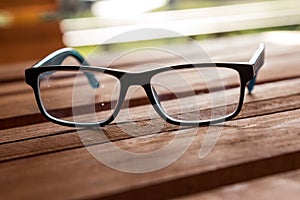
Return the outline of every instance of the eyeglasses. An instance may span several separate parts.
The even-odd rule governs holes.
[[[259,47],[252,57],[249,62],[238,62],[230,63],[226,62],[186,64],[159,68],[141,72],[131,72],[95,66],[90,66],[78,52],[70,48],[65,48],[57,51],[49,55],[37,63],[31,68],[25,70],[26,83],[33,88],[38,106],[43,116],[47,119],[55,123],[67,126],[77,127],[103,126],[108,124],[114,120],[122,107],[128,88],[133,85],[140,85],[144,90],[150,102],[158,115],[168,122],[176,125],[193,126],[207,125],[211,123],[218,123],[229,120],[238,115],[242,107],[246,85],[250,94],[254,87],[257,73],[264,63],[264,45],[261,43]],[[61,64],[66,58],[71,56],[78,60],[82,65],[78,66],[66,66]]]

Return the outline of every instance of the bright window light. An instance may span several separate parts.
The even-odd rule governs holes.
[[[96,16],[106,18],[115,18],[119,19],[123,18],[131,18],[139,15],[140,14],[150,11],[156,8],[158,8],[166,4],[168,0],[103,0],[105,1],[100,1],[96,3],[92,6],[92,13]]]

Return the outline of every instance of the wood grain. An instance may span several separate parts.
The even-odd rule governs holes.
[[[188,137],[193,137],[193,131],[197,132],[196,137],[184,156],[168,167],[152,173],[140,174],[131,174],[119,172],[104,166],[89,155],[85,148],[79,148],[43,155],[26,158],[2,163],[0,169],[0,174],[11,174],[1,178],[2,194],[6,198],[21,194],[26,197],[33,198],[37,197],[44,198],[51,196],[51,198],[63,198],[68,197],[73,198],[88,197],[99,197],[109,195],[116,198],[125,197],[139,197],[146,196],[151,194],[151,198],[165,198],[197,192],[228,184],[242,181],[270,174],[298,168],[300,164],[298,161],[300,157],[299,150],[299,127],[295,126],[300,113],[298,108],[297,110],[250,118],[233,121],[227,123],[217,144],[209,155],[203,159],[197,157],[205,132],[205,128],[184,130],[177,132],[166,132],[162,135],[158,135],[141,139],[147,141],[147,145],[138,145],[141,141],[134,139],[114,142],[120,147],[128,150],[137,149],[141,151],[149,151],[157,148],[161,142],[169,141],[178,133],[183,142]],[[13,188],[18,187],[18,193],[10,193],[11,187],[7,180],[14,183]],[[98,144],[109,154],[110,148],[104,144]],[[30,192],[27,188],[35,188],[35,193]],[[130,161],[123,160],[123,162],[134,162],[134,160]],[[136,180],[131,183],[127,180]],[[56,191],[55,195],[50,191]]]
[[[285,45],[268,40],[271,47],[267,53],[267,61],[259,75],[259,84],[255,87],[253,95],[245,95],[245,102],[241,113],[233,120],[224,123],[223,127],[219,125],[207,127],[181,127],[168,124],[162,120],[139,92],[135,93],[132,99],[141,103],[127,103],[134,106],[128,109],[124,106],[114,123],[101,129],[76,129],[57,125],[50,122],[45,122],[36,107],[32,92],[22,81],[18,67],[11,71],[0,66],[0,106],[0,187],[1,199],[167,199],[171,198],[208,199],[251,199],[255,198],[270,199],[278,198],[299,199],[300,139],[300,94],[299,54],[297,45]],[[157,157],[165,159],[176,154],[190,139],[192,142],[182,156],[170,165],[159,170],[146,173],[126,173],[107,166],[96,159],[89,151],[96,150],[112,158],[110,164],[125,166],[130,164],[141,167],[150,167],[158,163]],[[250,55],[256,39],[269,38],[265,37],[250,37],[230,38],[221,41],[229,43],[224,48],[218,41],[207,43],[208,49],[220,56],[231,44],[237,55],[230,55],[224,60],[243,60]],[[176,138],[176,146],[165,154],[154,157],[149,156],[142,159],[118,156],[112,146],[137,154],[153,152],[173,143]],[[207,130],[219,130],[222,128],[221,133],[216,144],[206,157],[199,157],[200,147],[207,148],[206,139],[215,135]],[[134,65],[129,62],[124,64],[124,68],[133,69]],[[4,71],[8,72],[8,79],[3,75]],[[287,172],[287,174],[277,174]]]
[[[36,125],[10,129],[1,131],[2,140],[1,149],[1,159],[5,164],[8,160],[12,160],[9,162],[16,162],[23,159],[34,159],[43,157],[45,153],[50,155],[55,154],[63,154],[70,151],[71,152],[81,150],[82,144],[76,132],[72,129],[47,123],[48,125],[44,124],[40,124]],[[270,97],[278,102],[270,102],[270,99],[264,101],[258,98],[271,91],[275,91],[271,87],[280,88],[277,84],[288,86],[290,81],[297,85],[298,78],[297,80],[292,80],[266,84],[257,87],[257,90],[261,90],[258,94],[256,101],[256,103],[252,103],[254,107],[249,106],[247,110],[243,110],[243,117],[247,117],[248,112],[255,113],[253,110],[258,111],[259,107],[260,114],[265,116],[244,119],[226,123],[226,126],[222,135],[236,134],[234,138],[230,138],[226,139],[228,145],[230,146],[249,141],[249,138],[246,139],[244,134],[249,135],[256,133],[256,136],[251,136],[258,140],[264,138],[265,134],[259,135],[262,133],[268,134],[268,138],[273,132],[275,138],[270,140],[276,140],[275,145],[281,146],[276,139],[277,136],[288,130],[288,135],[293,124],[288,125],[290,120],[298,118],[298,110],[287,112],[288,113],[282,112],[277,114],[265,115],[267,113],[276,113],[281,106],[286,110],[290,109],[293,110],[299,108],[299,93],[294,95],[292,93],[290,100],[273,96]],[[161,143],[163,144],[176,134],[169,130],[176,130],[176,127],[168,127],[162,130],[162,137],[156,136],[156,132],[152,132],[147,129],[140,129],[142,135],[153,135],[152,137],[148,138],[147,145],[140,146],[135,144],[137,141],[124,133],[120,132],[120,130],[133,130],[132,125],[128,124],[122,125],[113,125],[107,128],[106,131],[110,136],[110,140],[117,141],[117,145],[129,150],[140,151],[147,151],[159,148]],[[101,141],[91,141],[91,144],[97,145],[105,144],[108,140],[103,136]],[[135,108],[136,116],[140,116],[143,115],[142,108]],[[203,137],[206,130],[205,128],[201,128],[196,132]],[[283,128],[278,129],[278,134],[275,133],[273,129],[268,130],[271,127],[281,127],[281,124],[283,124]],[[232,147],[232,148],[245,151],[255,147],[245,147],[241,149],[238,147]],[[193,131],[192,130],[184,131],[184,135],[191,136]],[[283,140],[281,150],[285,152],[284,145],[283,135],[277,140]],[[235,157],[236,153],[231,153],[227,149],[225,154]],[[133,192],[131,195],[141,192],[146,192],[142,189]],[[286,93],[280,93],[278,89],[279,96],[290,96]],[[297,127],[295,127],[290,131],[298,134]],[[218,156],[222,157],[224,153],[218,152]],[[83,134],[90,134],[87,129]],[[198,145],[203,142],[203,138],[199,141]],[[201,190],[207,189],[203,185]],[[190,154],[197,155],[196,151]],[[131,143],[134,144],[129,147],[127,145]],[[260,103],[264,104],[266,106],[260,106]],[[272,122],[275,118],[278,122]],[[288,137],[284,134],[284,138],[288,139]],[[250,158],[248,154],[243,156]],[[130,195],[121,193],[118,195]],[[257,126],[259,127],[258,129],[252,128]],[[287,144],[288,150],[291,146]],[[290,90],[291,93],[295,92],[294,90]],[[291,143],[296,144],[297,140]],[[251,150],[246,153],[253,153]],[[269,152],[265,153],[270,157]],[[241,170],[246,173],[244,169],[238,169]],[[291,89],[296,87],[287,87]],[[223,159],[218,157],[214,159]],[[292,161],[283,161],[287,163]],[[172,196],[176,194],[167,194]],[[45,129],[45,125],[49,128]],[[187,167],[185,163],[183,167]],[[287,125],[283,123],[286,121]],[[258,122],[261,121],[262,125]],[[244,128],[248,126],[250,128]],[[204,182],[207,182],[206,178]],[[185,191],[182,191],[185,195]],[[257,97],[249,97],[253,98]]]

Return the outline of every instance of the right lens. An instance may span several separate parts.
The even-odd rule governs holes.
[[[38,79],[40,96],[41,101],[45,111],[51,116],[57,119],[71,122],[88,123],[100,122],[105,120],[111,116],[115,108],[120,92],[120,84],[118,79],[111,75],[96,71],[80,70],[76,70],[72,71],[68,70],[59,70],[55,71],[48,71],[40,74]]]
[[[157,97],[158,102],[166,114],[173,119],[189,122],[200,122],[206,120],[212,120],[224,117],[233,113],[237,109],[240,97],[240,79],[237,71],[229,68],[217,67],[205,67],[193,68],[189,68],[179,69],[167,71],[157,74],[152,78],[151,83],[153,92]]]

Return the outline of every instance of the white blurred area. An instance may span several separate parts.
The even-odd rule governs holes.
[[[160,7],[161,7],[167,3],[167,0],[102,0],[104,1],[99,1],[92,5],[91,10],[92,14],[95,16],[105,18],[121,19],[128,18],[136,17],[141,14],[147,12],[151,11]]]
[[[86,46],[100,44],[105,44],[112,37],[121,33],[133,30],[146,29],[166,29],[187,36],[193,36],[215,34],[256,29],[260,29],[289,26],[299,26],[300,22],[300,0],[263,0],[255,1],[237,0],[211,1],[208,3],[217,2],[221,3],[214,6],[186,8],[178,8],[180,2],[181,6],[190,1],[168,0],[100,0],[98,1],[90,1],[92,17],[70,19],[66,19],[61,22],[61,29],[64,34],[63,39],[66,46]],[[168,38],[176,37],[178,35],[152,34],[143,34],[130,38],[126,38],[123,40],[111,40],[107,43],[117,43],[148,40]],[[206,1],[193,1],[198,4]]]

